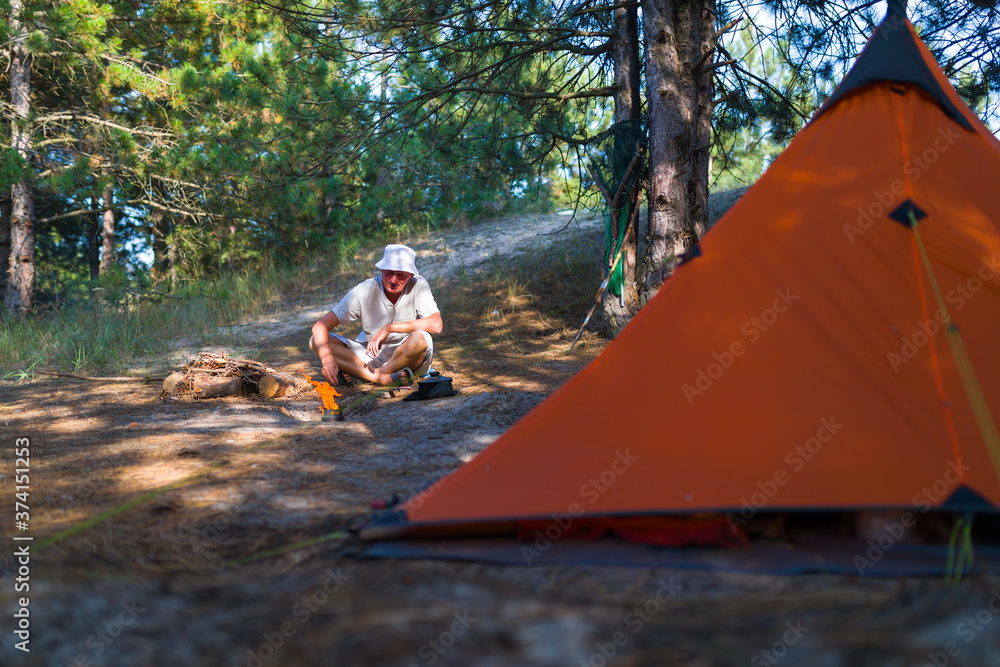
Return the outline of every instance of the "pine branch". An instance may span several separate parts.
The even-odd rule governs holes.
[[[109,121],[86,112],[81,112],[70,111],[66,112],[58,112],[41,116],[35,118],[35,122],[39,124],[53,123],[59,121],[84,121],[95,125],[108,127],[114,129],[141,136],[175,138],[176,134],[169,132],[165,132],[140,128],[132,128]]]
[[[64,213],[36,220],[36,224],[41,225],[47,224],[69,218],[92,214],[117,209],[121,207],[139,202],[139,200],[127,200],[129,201],[120,202],[112,205],[94,209],[82,209]]]

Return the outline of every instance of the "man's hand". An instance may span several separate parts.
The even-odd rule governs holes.
[[[338,376],[339,368],[337,363],[331,356],[328,361],[324,362],[322,368],[322,374],[332,386],[338,386]]]
[[[312,337],[310,341],[310,348],[318,355],[322,368],[322,374],[331,385],[337,385],[337,379],[339,367],[333,355],[330,345],[330,330],[339,326],[339,320],[333,312],[329,312],[314,324],[312,328]]]
[[[372,338],[368,340],[366,348],[367,354],[374,359],[378,355],[383,343],[390,333],[389,325],[386,325],[373,334]]]

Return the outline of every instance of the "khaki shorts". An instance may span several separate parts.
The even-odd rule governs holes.
[[[393,346],[383,345],[377,357],[373,358],[367,353],[366,345],[338,334],[330,333],[330,337],[339,341],[349,348],[369,369],[373,371],[387,363],[401,343]],[[433,356],[433,338],[427,331],[419,330],[409,335],[420,334],[424,337],[427,347],[424,357],[419,367],[411,369],[417,379],[421,377],[430,369]]]

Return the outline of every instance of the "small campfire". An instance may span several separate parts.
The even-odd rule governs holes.
[[[328,383],[324,381],[313,381],[309,375],[304,375],[305,380],[310,383],[321,396],[323,403],[323,412],[322,421],[327,421],[330,419],[337,421],[343,421],[344,417],[341,409],[336,401],[336,397],[340,397],[341,393]]]

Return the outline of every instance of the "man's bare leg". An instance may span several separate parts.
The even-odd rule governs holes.
[[[394,352],[388,361],[374,372],[375,379],[374,383],[382,385],[388,385],[395,384],[389,375],[404,368],[417,369],[422,363],[427,350],[427,343],[424,336],[418,332],[413,332],[408,337]]]
[[[330,350],[335,360],[340,371],[361,379],[367,382],[378,384],[383,384],[378,381],[375,375],[356,354],[352,351],[341,341],[335,338],[331,337],[329,343]],[[310,349],[314,352],[316,352],[314,339],[310,338]]]

